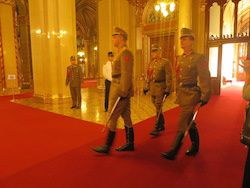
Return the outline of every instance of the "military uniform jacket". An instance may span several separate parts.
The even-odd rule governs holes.
[[[211,95],[211,79],[207,61],[205,57],[203,55],[193,52],[191,54],[187,55],[184,54],[180,56],[177,63],[176,72],[176,90],[177,100],[176,102],[180,105],[193,105],[197,104],[200,100],[207,101],[208,101]]]
[[[146,88],[150,90],[152,96],[161,96],[166,90],[166,92],[170,92],[171,91],[172,79],[172,73],[170,63],[167,59],[162,59],[157,59],[151,62],[149,66],[147,71]]]
[[[67,67],[66,84],[67,86],[69,83],[70,87],[81,87],[81,83],[83,78],[83,73],[81,67],[82,66],[76,65],[71,65]]]
[[[112,78],[111,89],[110,94],[112,98],[121,97],[130,97],[134,95],[133,82],[132,77],[133,79],[133,60],[134,62],[133,56],[130,50],[126,47],[124,47],[117,56],[116,55],[112,64]]]

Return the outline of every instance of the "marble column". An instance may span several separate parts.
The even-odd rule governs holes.
[[[192,0],[179,0],[179,5],[178,26],[178,31],[179,29],[178,36],[178,40],[180,36],[180,29],[184,27],[192,29]],[[182,52],[182,50],[180,46],[180,43],[178,43],[178,54],[180,55]]]
[[[136,46],[136,24],[135,7],[129,4],[127,0],[102,0],[98,2],[98,43],[99,65],[98,69],[100,73],[101,76],[102,74],[102,68],[103,64],[107,61],[107,52],[110,51],[115,51],[113,47],[112,36],[113,28],[117,26],[123,28],[128,34],[128,45],[134,54],[135,56]],[[136,66],[134,66],[135,70]],[[133,71],[136,72],[136,70]]]
[[[15,22],[14,17],[13,9],[14,5],[14,0],[0,0],[0,19],[2,40],[4,69],[5,79],[6,83],[6,87],[7,89],[14,88],[18,88],[18,74],[16,54],[15,38],[15,34],[14,23]],[[11,75],[15,75],[15,78],[9,79],[7,78]]]
[[[66,68],[70,63],[69,59],[71,55],[76,55],[76,27],[75,4],[75,0],[29,0],[30,26],[32,53],[32,59],[34,83],[34,95],[42,99],[46,102],[50,102],[54,100],[61,99],[69,97],[69,89],[65,85]]]
[[[195,42],[194,47],[195,51],[204,54],[205,52],[205,0],[199,0],[195,2],[197,3],[193,3],[193,10],[192,15],[193,13],[192,20],[192,29],[195,35]]]

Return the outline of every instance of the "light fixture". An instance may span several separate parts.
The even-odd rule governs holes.
[[[162,12],[163,16],[166,17],[169,15],[168,11],[166,10]]]
[[[80,51],[76,54],[81,57],[85,56],[85,52],[81,51]]]
[[[94,50],[97,51],[98,49],[97,45],[96,47],[95,45]]]
[[[157,2],[154,7],[155,11],[158,12],[160,11],[164,17],[167,17],[169,14],[174,12],[176,8],[176,4],[175,4],[174,0],[160,0],[162,1],[157,1]]]
[[[34,32],[39,35],[40,34],[42,33],[42,30],[40,29],[38,29]]]
[[[156,6],[154,7],[156,12],[159,12],[161,8],[160,5],[156,4],[158,5],[154,5]]]
[[[167,4],[165,2],[161,2],[160,5],[162,11],[164,11],[166,8]]]
[[[171,2],[169,8],[170,12],[173,12],[175,9],[175,3],[173,2]]]

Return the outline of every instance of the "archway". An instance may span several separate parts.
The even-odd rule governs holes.
[[[84,79],[89,79],[98,78],[99,76],[98,72],[99,72],[98,58],[97,39],[97,0],[90,1],[88,0],[76,0],[76,21],[77,39],[78,61],[78,63],[82,66],[84,74]]]
[[[167,1],[163,1],[165,5],[158,4],[158,0],[149,0],[146,5],[143,12],[142,19],[143,46],[144,56],[143,55],[144,62],[150,62],[150,48],[153,43],[158,43],[162,48],[163,54],[163,58],[169,59],[171,63],[175,64],[176,48],[176,40],[177,34],[176,36],[177,24],[177,1],[173,1],[171,0]],[[168,12],[165,14],[156,8],[157,4],[159,6],[163,6]],[[174,4],[174,7],[171,11],[170,8],[172,3]],[[146,69],[146,63],[144,69]]]

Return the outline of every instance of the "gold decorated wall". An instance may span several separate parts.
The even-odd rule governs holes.
[[[2,41],[3,59],[2,64],[3,62],[4,66],[2,66],[2,70],[4,69],[5,78],[6,86],[7,89],[12,87],[17,88],[19,87],[19,80],[18,69],[19,71],[18,62],[18,50],[16,37],[16,33],[14,28],[15,26],[15,15],[13,9],[14,11],[14,1],[1,0],[0,3],[0,17],[1,29]],[[15,79],[13,80],[8,79],[8,75],[15,75]],[[3,76],[2,72],[0,76]]]

